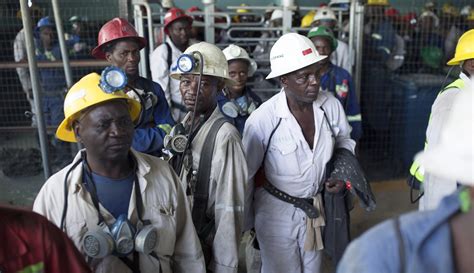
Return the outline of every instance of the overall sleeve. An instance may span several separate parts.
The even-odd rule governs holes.
[[[33,211],[46,217],[52,223],[59,227],[60,225],[62,210],[64,207],[64,185],[60,182],[65,179],[57,173],[47,180],[36,197],[33,206]]]
[[[335,132],[336,138],[335,148],[344,148],[354,153],[355,145],[355,141],[350,138],[351,128],[348,122],[345,114],[341,104],[337,101],[332,105],[334,106],[331,112],[332,114],[331,119],[331,124],[333,128],[337,128]]]
[[[14,58],[15,62],[18,62],[27,61],[26,51],[25,44],[25,37],[24,32],[22,29],[17,35],[14,41]],[[19,79],[23,88],[23,90],[28,90],[32,89],[30,78],[30,76],[28,68],[16,68]]]
[[[211,263],[211,268],[214,273],[237,273],[238,265],[239,249],[242,231],[244,203],[245,184],[247,180],[247,167],[242,145],[236,130],[235,133],[227,134],[222,138],[216,138],[216,145],[212,164],[213,173],[211,173],[211,177],[216,180],[216,195],[214,207],[215,221],[215,235],[213,243],[213,253]],[[222,126],[232,126],[229,123]]]
[[[186,196],[179,179],[174,172],[172,172],[174,177],[175,183],[177,187],[177,204],[175,216],[176,218],[176,240],[173,258],[174,264],[173,272],[180,273],[194,272],[201,273],[206,273],[203,255],[197,234],[196,233],[192,219],[189,205],[187,201]]]
[[[137,151],[149,154],[159,154],[163,146],[163,138],[168,134],[175,123],[171,116],[169,108],[160,85],[153,83],[153,92],[157,97],[157,104],[153,108],[153,114],[154,125],[153,127],[139,128],[135,129],[132,147]],[[148,118],[148,113],[145,114]]]
[[[349,74],[348,77],[349,88],[345,111],[347,116],[348,121],[352,128],[351,134],[351,138],[357,141],[361,138],[362,134],[362,119],[361,115],[360,108],[357,98],[354,84],[352,78]]]
[[[162,44],[154,50],[150,56],[150,68],[152,76],[152,80],[160,85],[163,89],[168,106],[172,105],[171,104],[171,96],[169,84],[170,78],[169,79],[170,70],[168,66],[167,59],[168,52],[167,51],[166,45]]]
[[[248,178],[245,196],[244,225],[244,232],[254,227],[253,199],[255,187],[254,178],[262,163],[265,148],[263,141],[262,133],[256,121],[255,116],[250,116],[245,125],[242,142],[247,161],[248,174]]]

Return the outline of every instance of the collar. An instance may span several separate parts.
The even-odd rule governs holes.
[[[141,193],[143,194],[146,188],[147,184],[146,179],[142,179],[151,171],[151,166],[140,153],[131,148],[130,152],[132,156],[136,160],[137,166],[137,177],[139,181]],[[73,185],[73,189],[72,193],[76,194],[80,193],[83,189],[82,180],[82,163],[78,166],[71,172],[69,180],[71,181],[69,185]],[[71,167],[74,163],[81,159],[81,152],[86,151],[86,149],[81,149],[76,155],[72,163],[65,168],[66,173]]]
[[[165,42],[169,44],[172,50],[172,52],[174,51],[179,52],[180,56],[183,52],[180,50],[179,50],[171,39],[170,36],[167,35],[165,39]]]
[[[464,72],[460,72],[459,78],[463,80],[467,89],[468,88],[472,85],[472,82],[471,78],[467,76]]]
[[[449,195],[444,198],[436,209],[424,212],[425,213],[430,215],[427,217],[420,218],[421,220],[418,227],[419,233],[415,233],[420,243],[418,248],[422,248],[423,244],[427,242],[432,234],[438,230],[440,226],[448,223],[449,219],[460,210],[459,194],[463,187],[461,187],[453,193]]]
[[[280,93],[277,94],[275,112],[276,116],[280,118],[288,118],[292,116],[292,114],[288,106],[286,94],[284,88],[282,88],[280,92]],[[317,109],[323,105],[327,100],[328,99],[327,95],[323,92],[319,92],[318,97],[313,103],[313,109]]]

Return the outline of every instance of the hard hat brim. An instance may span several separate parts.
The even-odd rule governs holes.
[[[132,36],[124,36],[126,37],[122,37],[115,39],[111,40],[107,42],[97,46],[91,51],[91,55],[96,58],[99,59],[106,59],[105,54],[105,52],[103,50],[104,46],[114,41],[117,41],[123,39],[132,39],[136,40],[139,46],[139,50],[143,49],[147,44],[146,39],[142,37]]]
[[[301,69],[314,64],[326,58],[327,58],[327,56],[321,55],[315,57],[314,61],[304,66],[297,68],[294,69],[290,71],[278,71],[278,72],[273,69],[272,69],[271,73],[267,75],[266,79],[270,79],[285,75]]]
[[[463,56],[465,55],[456,56],[447,62],[447,65],[453,66],[454,65],[458,65],[463,61],[474,58],[473,54],[470,55],[472,56]]]
[[[56,133],[56,137],[61,140],[68,142],[77,142],[74,132],[71,127],[71,123],[75,115],[64,119],[60,124],[57,129]],[[139,102],[131,98],[118,97],[116,98],[111,98],[104,100],[98,101],[88,106],[86,109],[99,104],[113,100],[122,99],[126,100],[129,106],[129,112],[133,121],[137,121],[141,110],[141,106]]]

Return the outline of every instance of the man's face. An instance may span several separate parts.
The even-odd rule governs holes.
[[[465,60],[462,66],[463,69],[471,75],[474,75],[474,59],[467,59],[469,60]]]
[[[285,75],[280,78],[281,83],[284,88],[287,98],[297,103],[311,103],[317,99],[319,93],[321,72],[321,66],[318,61],[318,63],[316,63]]]
[[[311,40],[315,46],[316,49],[320,55],[321,55],[329,56],[318,63],[322,64],[326,64],[330,62],[329,58],[332,52],[331,44],[329,38],[322,36],[316,36],[311,38]]]
[[[86,149],[88,156],[107,161],[118,162],[122,160],[126,160],[132,143],[134,130],[134,126],[129,113],[127,103],[123,100],[117,99],[94,106],[91,110],[86,110],[84,114],[77,120],[73,122],[73,126],[77,141],[83,144]]]
[[[330,29],[334,29],[336,26],[337,22],[336,20],[328,19],[324,19],[320,20],[317,20],[312,23],[312,26],[324,26],[329,28]]]
[[[246,60],[236,59],[238,60],[233,60],[228,63],[229,69],[229,74],[230,78],[234,80],[237,84],[230,86],[228,86],[228,89],[231,93],[232,97],[237,97],[241,96],[243,91],[245,88],[247,82],[248,76],[249,64]]]
[[[170,25],[168,29],[169,35],[174,44],[178,47],[187,47],[188,45],[191,34],[191,25],[189,21],[183,18],[174,22]]]
[[[138,65],[140,61],[140,48],[137,42],[133,40],[128,39],[128,40],[119,41],[115,46],[112,52],[106,52],[106,60],[113,65],[120,68],[125,71],[128,77],[134,78],[138,76]]]
[[[196,113],[205,113],[210,110],[214,109],[216,104],[216,98],[217,92],[223,88],[223,81],[222,81],[215,77],[203,75],[201,81],[201,92],[197,98],[198,86],[198,82],[199,76],[190,74],[183,74],[180,79],[180,90],[183,100],[184,104],[188,111],[193,111],[196,103],[197,103]]]
[[[49,49],[51,48],[54,40],[54,32],[53,28],[49,27],[41,27],[40,32],[40,38],[42,42],[44,48]]]

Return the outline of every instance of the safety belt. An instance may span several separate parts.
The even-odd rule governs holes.
[[[208,201],[209,189],[209,181],[211,169],[212,159],[216,137],[218,132],[222,126],[227,120],[224,118],[218,118],[212,125],[206,137],[206,140],[201,151],[195,191],[193,195],[194,201],[192,212],[192,218],[199,238],[204,241],[213,229],[215,224],[214,217],[211,219],[208,218],[206,213]]]

